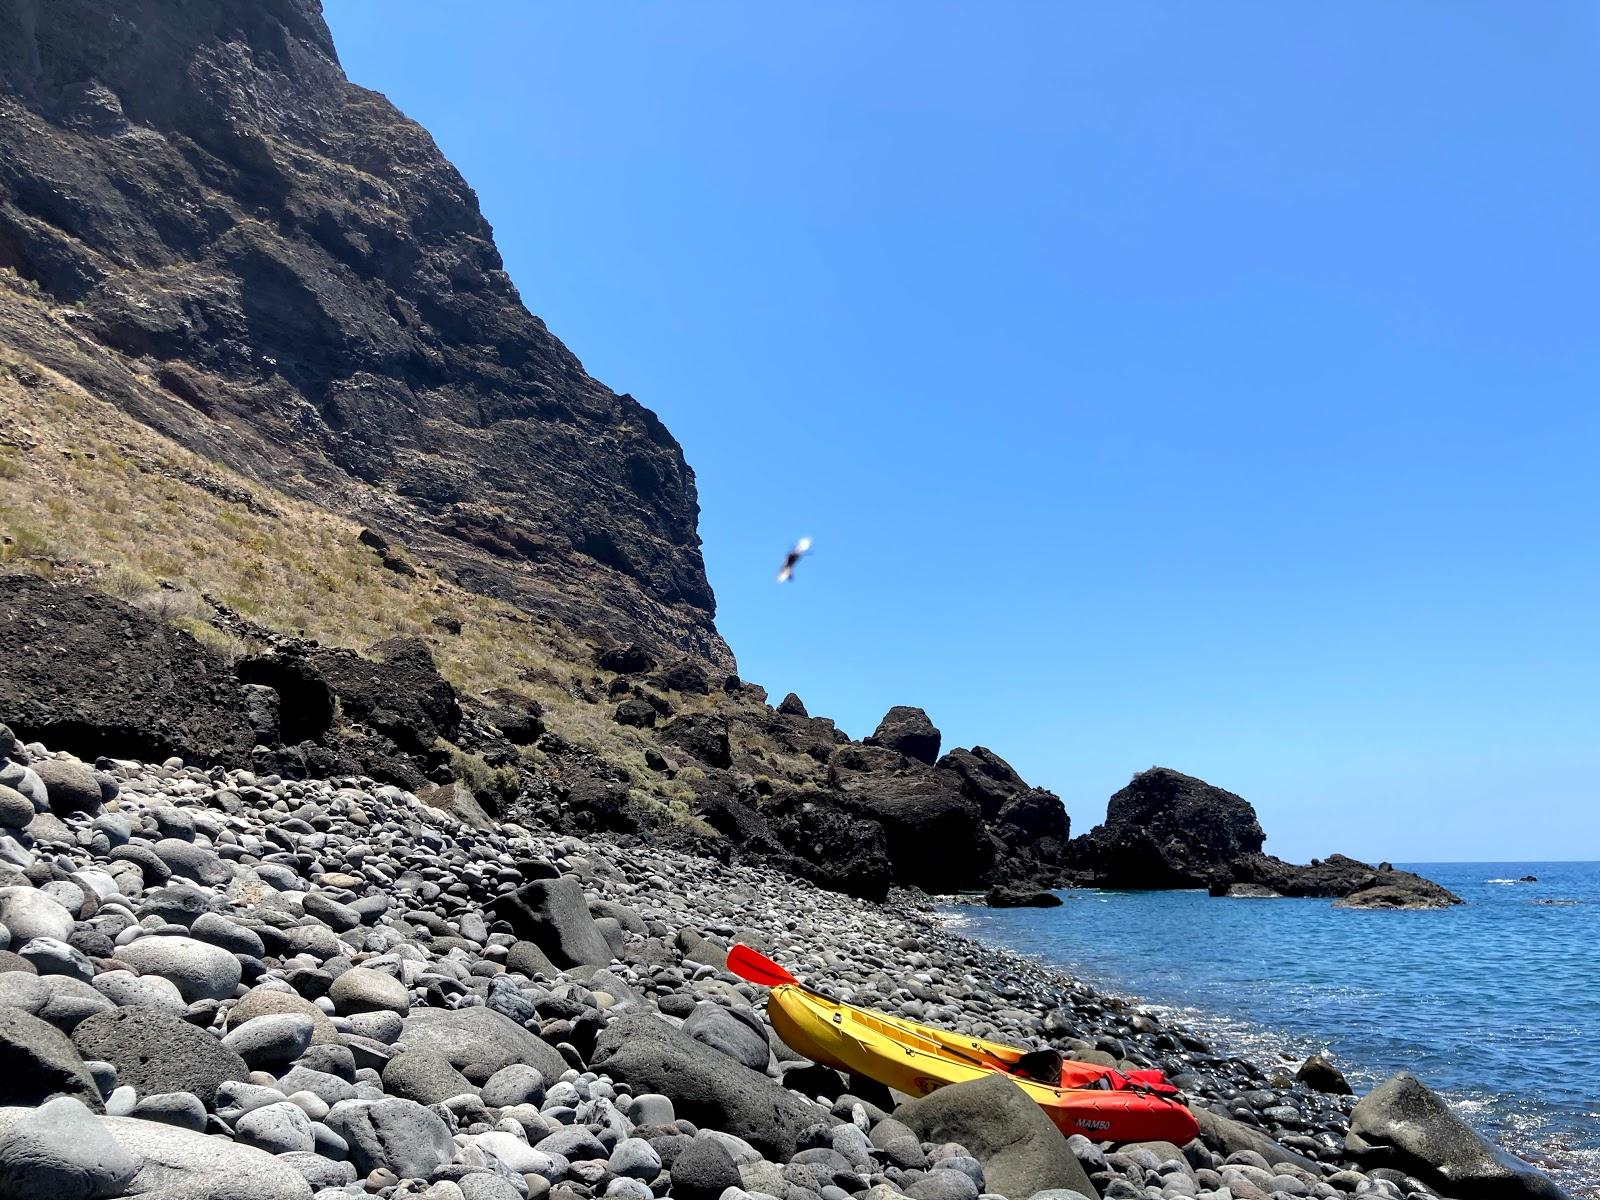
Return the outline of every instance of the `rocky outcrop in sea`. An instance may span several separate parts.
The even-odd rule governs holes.
[[[1241,797],[1192,776],[1160,766],[1141,772],[1109,799],[1106,821],[1067,846],[1068,876],[1076,883],[1113,888],[1208,888],[1212,895],[1263,900],[1287,896],[1335,898],[1338,906],[1354,908],[1442,908],[1461,903],[1460,898],[1435,883],[1385,863],[1375,867],[1338,853],[1300,867],[1262,852],[1265,836],[1253,807]]]

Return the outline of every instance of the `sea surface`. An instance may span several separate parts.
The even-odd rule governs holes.
[[[1358,1093],[1398,1070],[1410,1070],[1455,1103],[1458,1114],[1488,1136],[1546,1169],[1575,1196],[1600,1197],[1600,862],[1403,863],[1460,895],[1467,903],[1445,911],[1372,912],[1335,909],[1328,900],[1211,898],[1202,891],[1144,892],[1063,891],[1059,909],[1007,909],[960,906],[945,910],[955,929],[982,942],[1001,945],[1172,1013],[1209,1036],[1218,1048],[1266,1065],[1321,1050],[1343,1069]],[[1537,883],[1513,882],[1530,873]]]

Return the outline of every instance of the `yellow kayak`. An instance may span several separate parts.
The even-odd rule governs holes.
[[[1079,1133],[1094,1140],[1127,1141],[1165,1140],[1181,1145],[1199,1134],[1195,1118],[1182,1103],[1116,1071],[1084,1063],[1063,1063],[1062,1087],[1016,1075],[1010,1068],[1025,1054],[1020,1048],[959,1035],[828,999],[791,982],[771,987],[767,1011],[778,1036],[797,1053],[838,1070],[870,1078],[908,1096],[922,1096],[949,1084],[979,1079],[999,1069],[1040,1105],[1064,1134]]]

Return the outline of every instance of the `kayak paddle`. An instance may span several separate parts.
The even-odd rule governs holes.
[[[730,949],[727,956],[727,967],[730,972],[749,982],[770,988],[786,985],[799,985],[799,979],[779,964],[746,944],[736,942]]]

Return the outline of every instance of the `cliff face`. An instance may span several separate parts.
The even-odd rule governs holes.
[[[471,590],[559,617],[573,629],[599,628],[731,669],[699,550],[695,479],[673,437],[649,409],[600,385],[519,300],[471,190],[424,132],[385,100],[346,81],[316,0],[136,0],[110,7],[99,0],[0,0],[0,265],[35,283],[59,321],[40,321],[35,308],[0,302],[0,336],[185,446],[274,487],[374,525]]]

